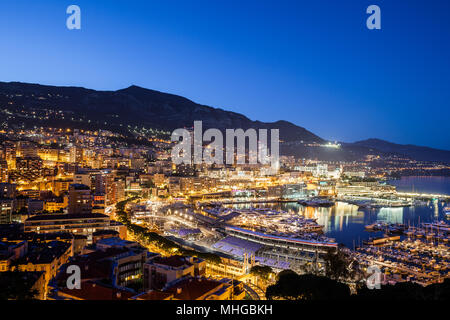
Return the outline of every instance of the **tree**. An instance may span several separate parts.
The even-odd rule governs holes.
[[[258,266],[253,266],[250,271],[250,274],[257,276],[265,280],[269,280],[270,276],[273,272],[272,268],[268,266],[262,266],[256,265]]]
[[[338,248],[337,251],[330,249],[327,252],[324,257],[325,267],[325,275],[331,279],[336,280],[345,279],[353,275],[351,267],[354,263],[349,255],[344,251],[340,248]]]
[[[434,300],[445,301],[450,301],[450,279],[445,279],[443,283],[436,283],[424,287],[418,284],[410,282],[401,282],[394,285],[385,285],[378,289],[369,289],[365,286],[358,289],[357,295],[351,298],[358,300],[390,300],[388,301],[397,300],[423,300],[430,301]]]
[[[6,272],[0,272],[0,300],[27,300],[36,299],[38,292],[36,289],[32,289],[33,284],[34,286],[34,281],[33,277],[28,277],[26,272],[10,271]]]
[[[278,274],[276,284],[268,287],[266,291],[266,295],[267,299],[305,300],[340,300],[349,298],[350,294],[350,290],[348,286],[335,280],[330,279],[326,277],[313,275],[311,274],[299,275],[291,270],[284,270]]]

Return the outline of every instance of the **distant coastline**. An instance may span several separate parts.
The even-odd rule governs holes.
[[[450,195],[450,176],[404,176],[399,179],[391,180],[387,181],[392,185],[396,186],[398,191],[406,192],[417,191],[415,192],[438,194],[446,195]]]
[[[407,169],[405,170],[397,171],[391,174],[389,178],[395,179],[399,179],[402,177],[450,177],[450,169],[437,169],[433,170],[413,169]]]

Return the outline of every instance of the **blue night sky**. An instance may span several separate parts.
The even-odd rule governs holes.
[[[398,143],[408,143],[450,149],[450,1],[362,0],[269,1],[201,0],[122,1],[2,0],[0,4],[0,81],[17,81],[56,85],[72,85],[105,90],[116,90],[132,84],[184,96],[196,102],[242,113],[255,120],[272,121],[284,119],[304,127],[326,139],[349,142],[374,137]],[[82,21],[82,30],[67,30],[66,25],[66,7],[71,4],[80,5]],[[372,4],[381,6],[382,30],[367,30],[365,9]]]

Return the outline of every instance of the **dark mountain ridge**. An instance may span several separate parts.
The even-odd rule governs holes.
[[[448,162],[450,158],[450,151],[437,149],[432,148],[423,146],[418,146],[409,144],[405,145],[401,144],[398,144],[375,138],[364,140],[353,143],[353,145],[364,147],[374,150],[381,151],[387,153],[393,153],[403,155],[415,160],[424,161],[429,161]]]
[[[153,127],[169,131],[182,127],[192,127],[195,120],[201,120],[204,128],[215,128],[222,129],[231,128],[280,129],[280,139],[287,141],[294,141],[299,140],[322,143],[323,139],[303,128],[286,121],[280,121],[269,123],[257,121],[253,121],[241,114],[199,104],[180,96],[143,88],[134,85],[127,88],[115,91],[99,91],[78,87],[62,87],[14,82],[0,82],[0,96],[21,94],[21,97],[14,97],[15,102],[24,106],[47,108],[55,108],[66,111],[71,111],[84,115],[89,114],[89,118],[98,119],[107,118],[110,124],[121,122],[132,125]],[[0,102],[7,102],[3,97]]]
[[[398,155],[424,161],[436,161],[450,163],[450,151],[441,150],[410,145],[400,145],[376,139],[371,139],[354,143],[343,143],[340,149],[321,147],[326,141],[308,130],[287,121],[265,122],[253,121],[241,114],[196,103],[186,98],[133,85],[127,88],[114,91],[102,91],[70,86],[54,86],[15,82],[0,82],[0,120],[9,123],[15,121],[20,124],[28,121],[27,125],[46,126],[70,126],[84,128],[88,125],[115,131],[124,130],[128,127],[141,127],[161,129],[169,132],[180,127],[192,127],[195,120],[202,120],[204,129],[211,128],[225,129],[230,128],[280,129],[281,149],[282,154],[322,160],[346,161],[359,160],[370,154],[383,156]],[[23,113],[35,111],[45,113],[46,117],[23,117]],[[58,112],[64,112],[64,119],[53,116]],[[17,116],[13,119],[11,112]]]

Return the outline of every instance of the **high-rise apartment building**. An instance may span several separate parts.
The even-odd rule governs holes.
[[[72,184],[69,186],[68,205],[68,214],[86,214],[92,212],[92,197],[90,188],[88,186],[81,184]]]

